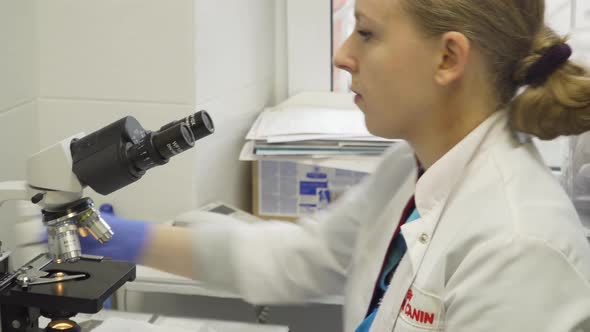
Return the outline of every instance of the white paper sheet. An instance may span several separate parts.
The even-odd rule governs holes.
[[[282,135],[266,137],[266,141],[269,143],[279,143],[294,142],[315,140],[336,141],[355,141],[378,142],[393,142],[396,140],[391,140],[379,137],[373,136],[360,136],[337,134],[338,135],[328,134],[293,134],[289,135]]]
[[[283,109],[279,112],[265,111],[256,127],[255,136],[257,139],[278,136],[306,134],[342,135],[347,136],[372,136],[365,127],[364,116],[360,110],[354,110],[346,109],[342,110],[325,108],[303,107],[292,106]]]
[[[216,332],[206,327],[205,323],[194,323],[191,329],[182,328],[177,326],[173,327],[169,326],[158,326],[148,323],[140,321],[120,318],[111,318],[106,320],[99,326],[92,331],[95,332],[127,332],[131,331],[154,332],[161,332],[163,329],[168,332]]]
[[[269,109],[266,109],[260,113],[247,134],[246,137],[247,140],[254,140],[258,139],[258,129],[262,120],[263,117],[266,112],[269,112]]]
[[[369,133],[365,126],[364,116],[360,110],[347,108],[336,108],[299,105],[290,105],[286,106],[278,106],[274,108],[267,108],[259,114],[246,136],[246,140],[266,141],[268,143],[275,143],[298,142],[318,140],[333,141],[359,141],[384,143],[397,141],[375,136]]]

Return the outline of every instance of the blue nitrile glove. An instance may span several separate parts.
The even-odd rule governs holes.
[[[123,218],[115,215],[112,206],[108,204],[104,204],[99,208],[101,216],[111,228],[114,234],[110,241],[101,244],[89,234],[87,237],[80,237],[80,243],[83,254],[103,256],[109,257],[115,260],[127,261],[137,263],[140,257],[142,250],[147,244],[148,236],[151,223],[146,221],[134,220]]]
[[[99,212],[102,214],[107,213],[113,215],[114,215],[114,207],[110,204],[105,204],[107,203],[103,204],[99,207]]]

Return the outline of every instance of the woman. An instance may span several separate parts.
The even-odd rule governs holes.
[[[200,220],[191,234],[165,227],[146,229],[148,240],[138,254],[143,264],[193,277],[241,294],[246,300],[262,304],[306,302],[315,297],[345,293],[345,331],[375,331],[590,331],[590,248],[572,204],[531,143],[516,140],[514,129],[546,139],[582,133],[590,128],[590,81],[586,71],[568,60],[572,50],[544,24],[544,0],[356,0],[357,28],[334,59],[337,66],[351,73],[357,106],[364,112],[368,129],[377,136],[406,139],[409,145],[399,144],[387,152],[377,172],[324,211],[295,224],[269,223],[245,226],[218,215],[194,213],[183,216],[179,220]],[[177,254],[192,247],[193,257]]]

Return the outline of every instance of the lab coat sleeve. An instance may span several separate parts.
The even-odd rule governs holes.
[[[542,332],[573,332],[590,331],[590,276],[584,275],[574,267],[564,254],[541,240],[521,235],[507,240],[493,240],[482,245],[468,254],[448,281],[446,295],[443,300],[445,304],[446,326],[445,331],[451,332],[462,331],[492,331],[515,332],[529,331]]]
[[[255,224],[247,224],[226,216],[202,212],[193,212],[176,218],[180,220],[190,220],[193,224],[193,247],[194,271],[196,279],[212,287],[229,291],[239,295],[248,302],[259,304],[292,303],[304,303],[321,296],[342,295],[346,277],[346,272],[356,243],[357,231],[367,209],[368,191],[374,181],[373,177],[367,177],[362,183],[351,189],[325,211],[299,220],[295,223],[272,221]]]

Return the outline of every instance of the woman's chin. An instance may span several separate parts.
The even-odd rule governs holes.
[[[383,126],[383,121],[379,122],[380,121],[375,121],[375,123],[369,119],[365,116],[365,125],[370,134],[379,137],[387,139],[396,139],[400,137],[399,133],[393,128],[387,128]]]
[[[371,123],[370,122],[366,122],[366,127],[370,134],[374,135],[374,136],[386,138],[387,133],[386,132],[384,129],[379,127],[375,125],[371,125]]]

